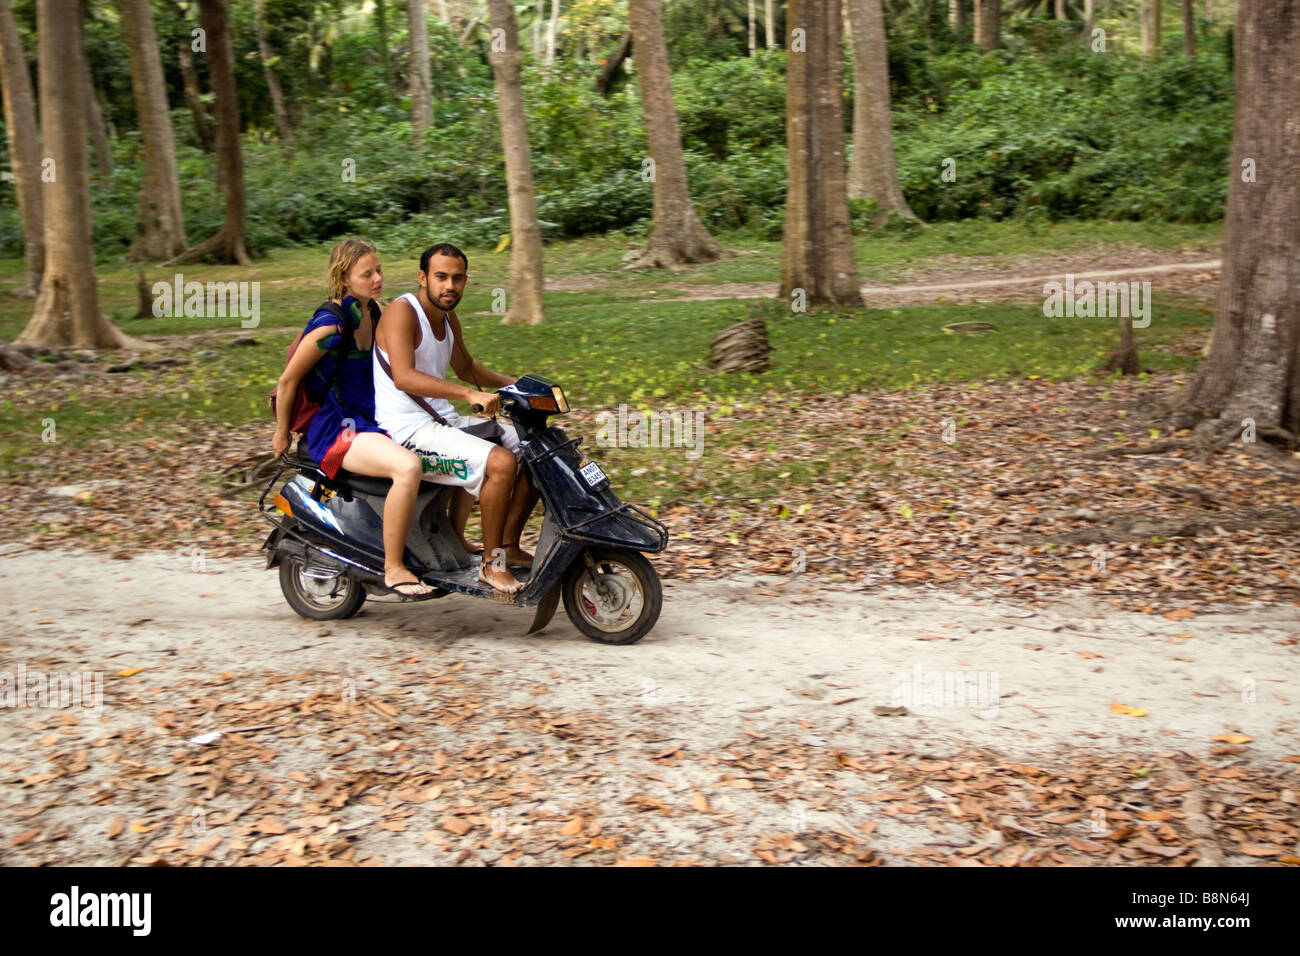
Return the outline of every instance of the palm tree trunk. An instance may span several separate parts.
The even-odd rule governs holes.
[[[1300,116],[1300,72],[1293,67],[1300,54],[1300,0],[1239,0],[1234,38],[1235,108],[1221,285],[1209,357],[1186,396],[1186,409],[1218,419],[1222,428],[1239,432],[1243,419],[1252,419],[1259,430],[1280,427],[1300,436],[1300,266],[1295,253],[1300,247],[1300,192],[1295,187],[1293,171],[1300,167],[1300,138],[1279,119]],[[1248,176],[1241,163],[1251,159],[1256,175]]]
[[[186,102],[192,117],[196,140],[200,148],[207,153],[214,152],[215,140],[212,121],[202,102],[197,73],[194,67],[190,47],[191,41],[187,36],[178,42],[177,52],[182,78]]]
[[[975,40],[980,51],[986,53],[997,49],[1000,45],[1001,0],[976,0],[975,13]]]
[[[391,62],[391,55],[388,31],[386,5],[385,0],[376,0],[376,24],[380,42],[380,58],[383,81],[387,85],[392,83],[393,74]]]
[[[899,187],[897,166],[892,139],[888,66],[884,20],[880,0],[846,0],[851,26],[854,77],[853,154],[848,186],[848,197],[873,199],[882,212],[895,212],[907,218],[915,218]]]
[[[560,8],[560,0],[551,0],[551,13],[547,28],[546,47],[546,67],[554,66],[556,51],[556,38]]]
[[[174,261],[192,261],[211,256],[224,263],[248,264],[249,259],[246,247],[246,199],[240,140],[240,121],[236,96],[233,53],[226,0],[201,0],[201,24],[205,30],[211,82],[215,96],[217,165],[220,172],[219,180],[224,191],[224,219],[222,227],[214,236],[185,252]]]
[[[711,261],[726,255],[700,221],[690,194],[662,26],[659,0],[629,0],[629,23],[633,38],[638,82],[653,179],[653,220],[647,244],[628,265],[632,268],[655,267],[674,268],[684,263]]]
[[[84,88],[83,99],[85,106],[85,123],[89,128],[99,174],[105,178],[113,178],[114,169],[107,131],[101,110],[96,99],[88,62],[84,49],[79,49],[77,58]]]
[[[12,11],[7,0],[0,0],[0,81],[3,85],[3,105],[6,136],[20,220],[23,228],[25,277],[18,296],[33,297],[39,290],[45,258],[40,146],[36,125],[34,99],[28,66]]]
[[[417,146],[423,143],[425,132],[432,123],[431,80],[428,39],[427,16],[423,0],[407,0],[407,9],[410,52],[409,81],[413,138]]]
[[[861,305],[847,202],[842,95],[842,30],[839,0],[788,0],[788,27],[803,29],[807,47],[800,49],[792,45],[787,58],[787,198],[782,251],[781,297],[789,304]]]
[[[274,67],[275,55],[266,37],[264,21],[264,0],[255,0],[255,14],[258,48],[277,126],[277,131],[281,141],[286,146],[292,146],[292,133],[284,103],[279,76]]]
[[[505,324],[537,324],[543,322],[543,258],[540,226],[537,215],[522,93],[521,70],[522,55],[518,43],[518,29],[512,0],[489,0],[492,28],[502,30],[504,43],[492,43],[490,57],[498,98],[498,111],[504,149],[511,224],[510,287]]]
[[[144,154],[136,232],[129,258],[158,261],[170,259],[186,249],[175,149],[164,75],[149,0],[118,0],[128,50],[134,95]]]
[[[54,162],[54,179],[44,183],[46,267],[32,317],[17,340],[19,344],[89,348],[113,348],[129,342],[109,321],[99,309],[91,232],[90,174],[85,128],[87,84],[74,72],[72,82],[65,81],[68,69],[78,70],[84,52],[79,0],[37,0],[40,105],[45,155]]]

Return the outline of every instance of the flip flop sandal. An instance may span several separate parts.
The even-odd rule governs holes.
[[[414,588],[422,586],[420,582],[403,582],[386,588],[389,593],[396,595],[404,602],[416,602],[431,599],[438,596],[437,589],[432,589],[425,593],[405,591],[402,588]]]

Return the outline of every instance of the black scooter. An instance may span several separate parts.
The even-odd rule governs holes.
[[[541,629],[552,619],[561,597],[571,622],[587,637],[606,644],[633,644],[653,628],[662,607],[662,585],[654,568],[641,552],[662,553],[668,544],[667,527],[638,507],[619,501],[601,467],[578,453],[582,438],[568,438],[561,429],[547,425],[547,417],[570,410],[560,387],[531,374],[499,390],[502,411],[516,426],[530,483],[540,492],[544,518],[531,570],[511,570],[527,584],[512,596],[492,588],[477,577],[478,558],[464,551],[447,515],[454,487],[423,481],[406,543],[404,564],[441,597],[459,593],[537,609],[529,634]],[[267,569],[278,566],[281,587],[288,604],[303,618],[336,621],[356,614],[369,594],[385,594],[382,513],[391,481],[342,471],[332,480],[306,454],[300,442],[295,458],[286,454],[259,502],[260,511],[275,526],[262,547],[268,551]],[[296,471],[273,496],[269,507],[266,500],[286,469]]]

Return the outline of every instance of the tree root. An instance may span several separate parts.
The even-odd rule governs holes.
[[[1087,544],[1158,537],[1165,538],[1194,537],[1226,531],[1251,530],[1300,530],[1300,507],[1270,506],[1243,510],[1165,519],[1153,519],[1142,516],[1121,517],[1103,526],[1056,533],[1030,533],[1015,535],[1013,540],[1020,543],[1039,544],[1050,542],[1061,544]]]
[[[709,238],[708,242],[701,240],[692,242],[689,248],[674,247],[672,243],[664,242],[650,242],[644,247],[630,251],[625,257],[624,269],[629,270],[657,268],[680,270],[689,264],[713,262],[739,255],[736,251],[724,248]]]
[[[214,256],[219,263],[243,265],[249,265],[250,261],[243,237],[232,237],[224,226],[216,234],[196,245],[191,247],[163,264],[168,266],[196,262]]]

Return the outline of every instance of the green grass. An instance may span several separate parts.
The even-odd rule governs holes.
[[[858,267],[863,280],[892,282],[895,269],[924,267],[941,255],[1014,257],[1051,251],[1062,252],[1104,245],[1112,251],[1128,247],[1215,250],[1221,238],[1221,224],[1195,225],[1151,222],[1066,222],[1029,225],[1012,221],[990,222],[971,220],[920,227],[907,236],[886,231],[855,237]],[[142,270],[150,287],[181,272],[188,282],[259,281],[262,327],[302,326],[310,309],[324,298],[323,277],[330,249],[324,246],[278,251],[245,267],[200,264],[177,267],[123,263],[97,269],[100,302],[107,315],[129,334],[170,334],[239,326],[232,318],[195,318],[133,319],[139,304],[137,281]],[[625,298],[641,298],[669,284],[772,283],[779,277],[780,243],[723,235],[719,241],[742,255],[675,271],[621,269],[621,258],[629,247],[626,239],[596,236],[547,246],[545,272],[550,279],[588,278],[600,287],[548,297],[548,308],[564,310],[567,303],[610,306]],[[471,263],[471,280],[461,313],[491,310],[493,290],[508,286],[509,252],[496,253],[489,249],[466,249]],[[21,259],[0,260],[0,339],[13,340],[26,324],[33,303],[15,297],[22,275]],[[385,296],[390,298],[415,287],[416,256],[392,256],[380,236],[370,238],[378,244],[385,271]]]
[[[1061,379],[1087,376],[1113,345],[1116,333],[1110,320],[1046,319],[1038,308],[994,305],[971,307],[945,306],[823,311],[801,315],[781,314],[771,305],[725,301],[643,303],[631,322],[626,310],[587,304],[553,304],[544,326],[503,327],[490,315],[465,319],[466,337],[474,353],[489,366],[514,374],[536,372],[561,383],[574,407],[593,409],[627,403],[632,407],[722,409],[765,401],[772,391],[792,401],[809,392],[839,394],[871,388],[903,388],[918,384],[1026,377]],[[230,425],[268,419],[266,396],[280,372],[291,332],[259,333],[257,346],[215,348],[216,356],[174,369],[123,373],[102,384],[74,386],[59,401],[36,408],[20,388],[0,400],[0,410],[15,427],[13,437],[0,444],[13,450],[39,438],[41,419],[56,417],[61,441],[113,435],[123,441],[185,433],[198,419]],[[715,375],[705,364],[711,340],[719,330],[760,310],[767,313],[773,367],[761,374]],[[1158,369],[1187,367],[1191,360],[1152,349],[1210,327],[1211,317],[1200,309],[1168,307],[1159,312],[1149,328],[1138,333],[1145,366]],[[998,331],[978,334],[943,333],[943,324],[973,318],[993,323]]]
[[[488,311],[492,289],[507,282],[508,255],[470,251],[472,281],[461,313],[470,350],[486,365],[512,374],[539,373],[561,384],[577,408],[632,407],[698,409],[710,416],[774,401],[798,402],[801,395],[903,388],[924,384],[1034,377],[1055,380],[1088,376],[1117,340],[1111,319],[1047,319],[1038,307],[1009,305],[932,305],[885,309],[825,309],[795,315],[773,300],[656,301],[648,295],[666,282],[772,281],[776,271],[775,244],[752,255],[673,273],[627,273],[616,268],[625,244],[616,240],[586,239],[548,248],[548,275],[592,274],[610,284],[583,291],[547,293],[547,321],[539,326],[504,326]],[[129,372],[71,387],[53,399],[49,388],[14,377],[0,408],[11,428],[0,442],[0,473],[15,474],[39,442],[43,419],[56,418],[60,443],[110,436],[123,444],[154,437],[181,436],[207,422],[234,425],[257,420],[271,428],[266,396],[282,369],[284,349],[323,293],[318,284],[328,250],[306,249],[276,254],[247,268],[205,266],[184,268],[187,280],[256,279],[262,283],[262,323],[253,346],[230,346],[221,338],[192,347],[211,351],[184,367]],[[1004,223],[965,223],[922,230],[915,238],[865,237],[859,261],[884,267],[946,251],[981,256],[1073,248],[1124,237],[1146,245],[1184,246],[1217,243],[1216,229],[1165,225],[1062,224],[1026,238]],[[1157,300],[1153,322],[1136,334],[1144,365],[1156,369],[1187,369],[1194,360],[1159,349],[1210,328],[1212,312],[1198,304]],[[763,374],[715,375],[706,365],[711,340],[721,328],[761,313],[768,320],[772,367]],[[131,319],[135,268],[125,264],[100,271],[101,301],[128,334],[183,334],[210,328],[239,329],[238,319]],[[712,438],[707,457],[782,441],[760,417],[730,425],[725,439]],[[646,499],[667,493],[661,470],[652,467],[656,449],[601,449],[617,471],[648,467]],[[724,496],[800,479],[758,467],[739,479],[725,474],[710,493]],[[10,338],[22,328],[30,305],[9,296],[9,310],[0,320],[0,337]],[[386,295],[396,295],[413,279],[414,264],[388,263]],[[961,320],[990,321],[997,331],[979,334],[945,334],[942,325]],[[17,282],[19,262],[0,261],[0,293]],[[150,267],[149,276],[173,272]]]

